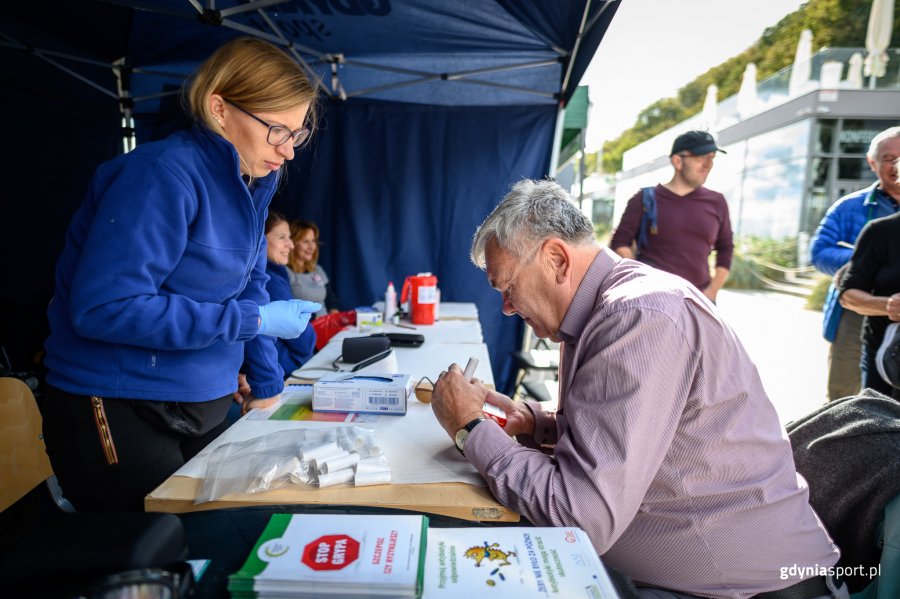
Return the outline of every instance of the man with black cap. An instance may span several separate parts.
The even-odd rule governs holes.
[[[727,278],[733,256],[733,239],[728,207],[724,196],[703,186],[712,168],[716,152],[725,152],[718,147],[712,135],[705,131],[694,130],[681,134],[675,140],[669,157],[675,173],[669,182],[640,190],[629,201],[610,243],[610,248],[623,257],[635,259],[660,269],[680,276],[692,283],[713,301]],[[711,275],[708,263],[712,248],[716,251],[715,275]]]

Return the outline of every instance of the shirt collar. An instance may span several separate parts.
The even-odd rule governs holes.
[[[197,124],[193,127],[192,132],[196,139],[207,148],[208,152],[213,156],[213,160],[228,171],[234,172],[244,186],[248,187],[241,174],[240,167],[240,159],[234,146],[225,138],[202,125]],[[253,178],[249,189],[250,195],[254,194],[257,188],[271,189],[275,187],[280,176],[280,170],[259,178]]]
[[[897,205],[896,201],[885,193],[884,190],[877,186],[880,184],[877,181],[869,187],[868,193],[864,201],[864,205],[877,205],[880,199],[887,201],[892,205]]]
[[[560,325],[559,334],[560,339],[571,344],[577,341],[593,313],[597,298],[601,291],[603,286],[616,264],[621,261],[620,257],[604,246],[599,252],[587,270],[572,300]]]

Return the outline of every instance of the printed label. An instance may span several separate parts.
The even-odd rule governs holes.
[[[437,301],[437,290],[436,286],[422,286],[418,287],[417,302],[419,304],[435,304]]]

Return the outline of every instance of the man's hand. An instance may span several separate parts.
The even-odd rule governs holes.
[[[886,303],[886,309],[887,315],[891,321],[900,321],[900,293],[895,293],[889,297]]]
[[[710,283],[706,288],[702,290],[703,294],[715,304],[718,291],[724,286],[729,274],[729,269],[720,266],[716,266]]]
[[[433,390],[431,406],[438,421],[453,440],[457,431],[476,418],[483,416],[482,408],[488,390],[482,385],[477,385],[465,380],[460,366],[455,363],[450,366],[448,371],[440,376]]]
[[[621,246],[613,249],[614,252],[623,258],[628,259],[636,259],[636,252],[632,246]]]
[[[503,428],[506,433],[511,436],[522,434],[533,435],[535,426],[533,413],[524,402],[514,402],[509,397],[492,390],[485,389],[486,393],[486,402],[498,407],[504,411],[506,415],[506,424]],[[480,381],[473,379],[473,384],[483,387]]]
[[[519,434],[534,434],[534,420],[533,413],[524,403],[514,402],[506,396],[489,389],[477,377],[467,382],[462,375],[461,367],[454,363],[450,367],[448,372],[442,374],[434,388],[431,405],[439,423],[453,439],[457,431],[476,418],[483,416],[483,406],[485,402],[495,405],[506,413],[506,424],[503,430],[511,436]]]

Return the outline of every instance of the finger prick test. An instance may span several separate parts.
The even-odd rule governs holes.
[[[470,381],[474,375],[476,369],[479,361],[478,358],[470,357],[466,366],[463,373],[464,377],[466,381]]]
[[[483,405],[483,412],[486,417],[497,422],[502,427],[504,427],[506,423],[506,415],[503,410],[489,403],[485,402]],[[463,373],[463,375],[466,381],[471,381],[478,364],[478,360],[474,357],[470,357]]]

